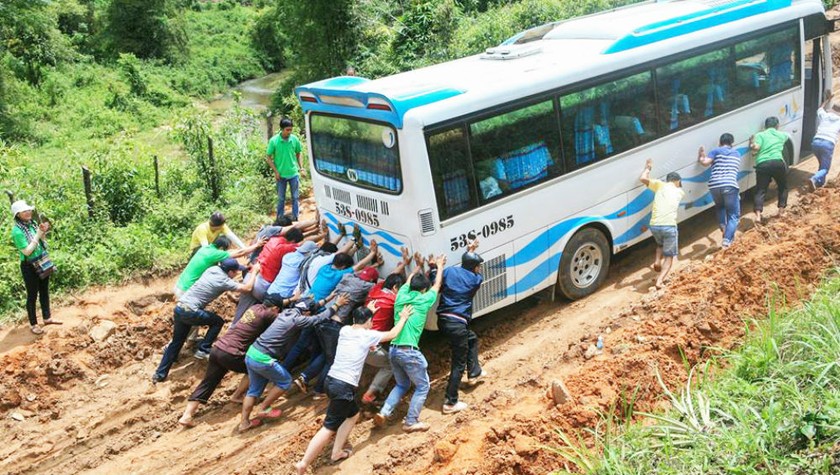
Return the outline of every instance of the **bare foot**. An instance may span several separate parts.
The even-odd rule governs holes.
[[[294,464],[294,466],[295,470],[298,475],[304,475],[306,471],[308,465],[303,462],[304,461],[300,461]]]
[[[179,419],[178,423],[182,426],[186,428],[191,428],[196,426],[194,425],[196,425],[194,421],[191,417],[183,416],[183,417]]]
[[[249,430],[260,426],[264,422],[260,419],[252,419],[247,423],[240,423],[238,427],[238,432],[244,432]]]
[[[63,323],[64,322],[57,321],[50,319],[46,319],[48,320],[44,320],[44,325],[62,325]]]
[[[663,282],[657,281],[655,285],[655,288],[658,290],[660,290],[664,288],[665,286]]]
[[[236,404],[240,404],[244,402],[244,397],[242,396],[232,396],[229,402]]]

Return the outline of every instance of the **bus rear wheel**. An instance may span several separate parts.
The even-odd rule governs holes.
[[[561,293],[570,300],[576,300],[589,295],[599,288],[606,278],[610,262],[611,255],[608,240],[600,230],[593,228],[586,228],[577,232],[566,245],[560,260],[557,286]]]

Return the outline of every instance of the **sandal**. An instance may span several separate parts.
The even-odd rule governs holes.
[[[248,428],[243,429],[239,425],[236,430],[240,433],[256,428],[262,425],[264,420],[260,419],[250,419]]]
[[[41,327],[36,325],[37,326],[31,326],[30,329],[33,334],[39,335],[44,333],[44,331]]]
[[[340,451],[340,454],[338,458],[331,458],[330,461],[331,464],[334,465],[338,464],[345,460],[351,456],[353,452],[351,448],[345,448]]]
[[[279,418],[283,413],[281,409],[273,408],[271,410],[265,411],[260,412],[254,415],[255,420],[273,420]]]

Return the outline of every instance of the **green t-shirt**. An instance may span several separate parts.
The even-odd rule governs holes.
[[[12,241],[19,252],[20,260],[24,262],[27,258],[22,252],[29,244],[25,233],[17,225],[13,225],[11,232]],[[44,251],[43,245],[39,244],[28,258],[37,258],[42,255]],[[29,222],[29,227],[34,238],[37,232],[37,227],[33,222]]]
[[[395,300],[394,311],[394,321],[396,325],[400,319],[399,314],[406,305],[411,305],[413,310],[411,315],[403,328],[398,335],[391,343],[393,345],[406,345],[418,347],[420,338],[425,326],[428,313],[431,308],[437,299],[438,292],[434,290],[430,290],[424,293],[411,290],[408,282],[399,289]]]
[[[754,143],[760,147],[755,156],[755,165],[772,160],[783,160],[783,151],[784,145],[788,138],[787,134],[774,128],[770,128],[758,133],[754,135]]]
[[[213,245],[209,244],[200,248],[191,259],[186,267],[179,277],[176,286],[179,290],[186,292],[201,276],[210,267],[217,264],[230,256],[229,252],[220,250]]]
[[[273,157],[275,167],[282,178],[292,178],[298,175],[298,166],[296,154],[301,153],[302,148],[299,138],[292,133],[286,141],[282,138],[281,134],[277,134],[270,139],[268,143],[266,154]]]

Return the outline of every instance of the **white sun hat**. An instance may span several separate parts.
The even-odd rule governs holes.
[[[22,212],[34,210],[34,207],[27,204],[25,200],[18,200],[11,205],[11,210],[13,217],[15,217]]]

